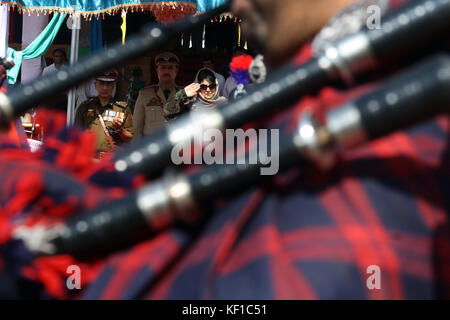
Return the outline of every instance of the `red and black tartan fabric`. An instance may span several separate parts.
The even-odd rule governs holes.
[[[28,149],[22,148],[10,134],[0,135],[0,176],[2,182],[0,186],[0,298],[69,298],[71,294],[66,288],[64,281],[67,277],[66,269],[69,265],[78,264],[83,267],[85,275],[83,283],[89,282],[100,262],[83,263],[68,256],[61,256],[35,259],[25,248],[21,242],[14,241],[12,234],[15,227],[21,225],[31,226],[38,223],[43,224],[54,223],[68,216],[124,196],[130,190],[141,183],[139,178],[115,173],[109,157],[100,162],[94,161],[95,149],[95,138],[93,132],[83,131],[79,128],[65,129],[65,114],[43,110],[38,112],[37,122],[44,127],[46,135],[43,147],[37,152],[33,153]]]

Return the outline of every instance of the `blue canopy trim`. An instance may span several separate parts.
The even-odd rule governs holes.
[[[8,1],[2,0],[0,3],[7,3],[13,10],[17,9],[21,12],[32,14],[36,12],[43,15],[57,11],[71,13],[75,4],[79,13],[85,18],[107,14],[111,15],[123,10],[134,12],[145,11],[152,11],[157,21],[167,22],[197,13],[197,0],[169,1],[145,0],[24,0]]]
[[[217,7],[228,1],[226,0],[198,0],[196,1],[197,5],[197,11],[200,12],[204,12]]]

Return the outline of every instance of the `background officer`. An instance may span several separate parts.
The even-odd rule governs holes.
[[[164,52],[155,57],[156,70],[159,81],[157,85],[151,85],[144,88],[140,91],[137,99],[133,116],[133,123],[136,138],[148,134],[162,126],[166,121],[164,117],[163,108],[166,103],[175,93],[183,88],[176,85],[175,80],[178,73],[180,60],[174,53],[168,52]]]
[[[111,70],[95,78],[95,87],[98,92],[98,96],[87,100],[80,105],[76,113],[75,122],[87,129],[91,129],[95,131],[97,138],[97,151],[101,153],[113,150],[116,146],[129,141],[133,138],[133,131],[132,118],[130,109],[125,102],[120,102],[114,101],[112,94],[114,89],[118,74],[117,70]]]

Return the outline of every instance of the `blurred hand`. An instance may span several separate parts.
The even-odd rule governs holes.
[[[184,90],[188,98],[192,98],[192,97],[196,96],[200,88],[200,84],[196,83],[193,83],[184,88]]]
[[[117,117],[115,117],[112,122],[112,123],[114,127],[114,128],[118,129],[122,126],[123,120],[121,118]]]

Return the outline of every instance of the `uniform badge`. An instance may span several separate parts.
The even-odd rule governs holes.
[[[108,121],[111,122],[115,119],[113,118],[118,118],[122,120],[124,119],[124,114],[125,113],[112,110],[105,110],[103,117],[104,121]]]
[[[158,103],[158,101],[156,97],[153,97],[147,105],[148,106],[157,105]]]

